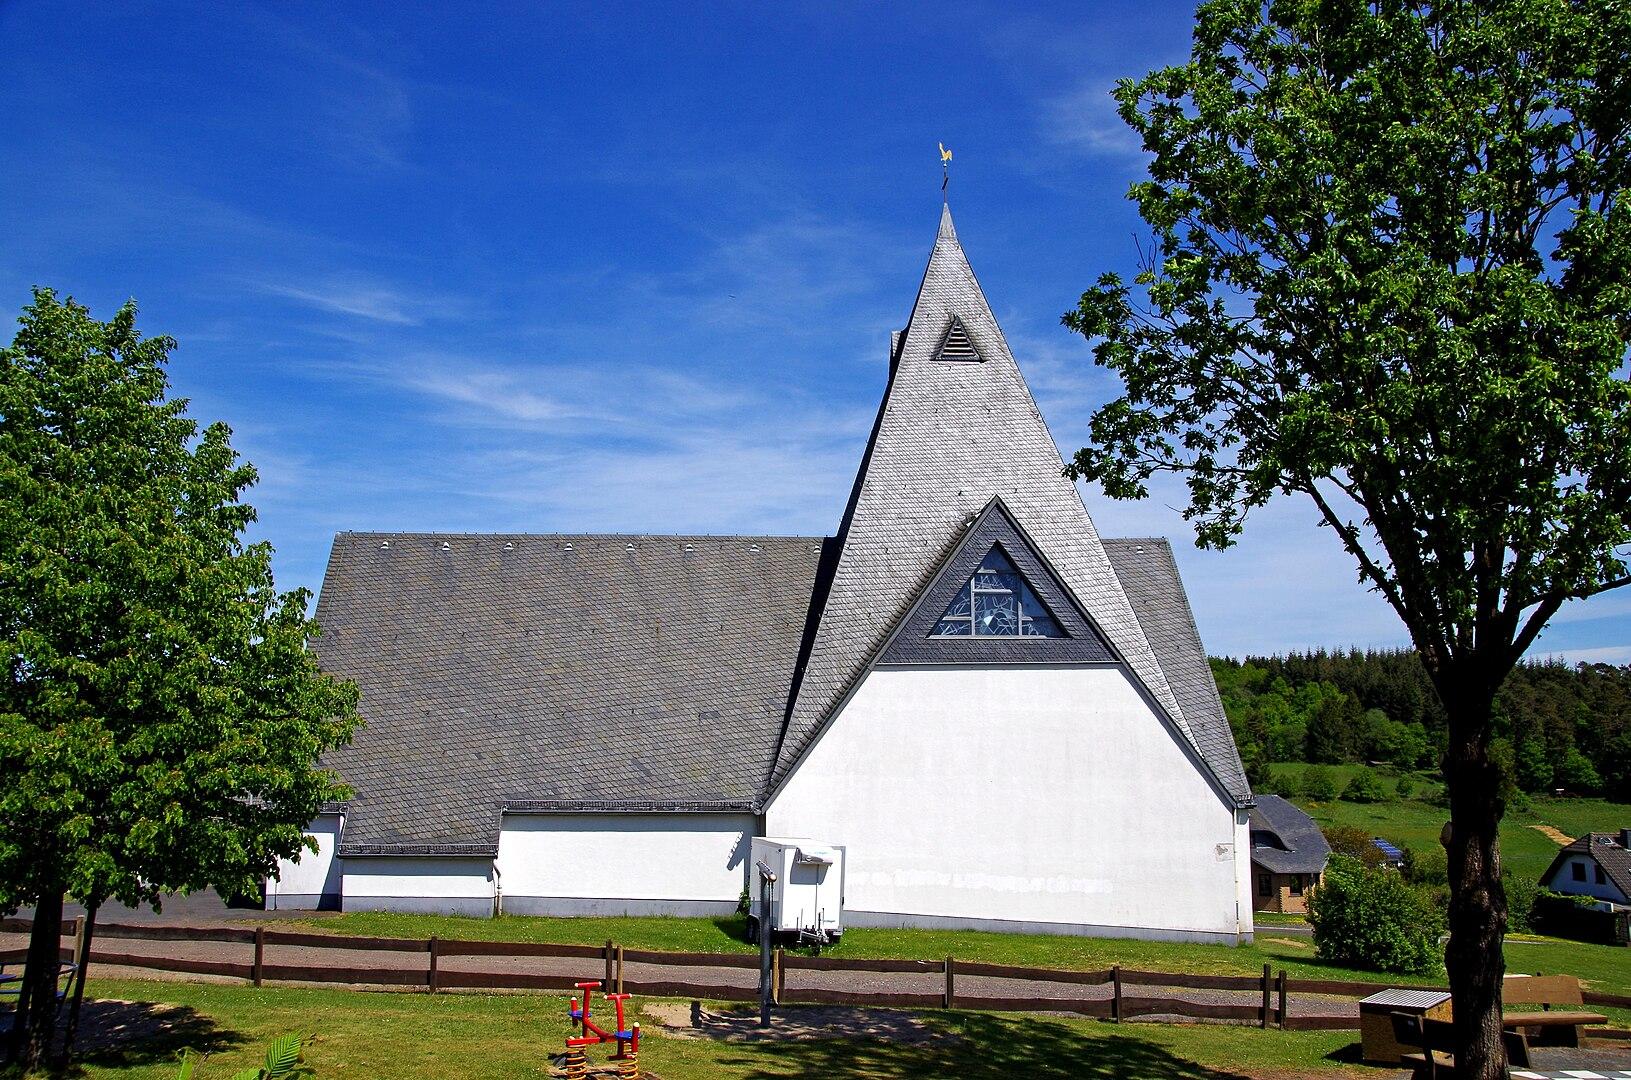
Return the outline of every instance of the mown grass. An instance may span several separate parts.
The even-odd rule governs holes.
[[[1573,838],[1589,832],[1614,832],[1631,826],[1631,805],[1590,798],[1531,796],[1526,806],[1510,808],[1500,829],[1503,866],[1511,872],[1537,882],[1555,856],[1560,845],[1533,826],[1548,825]],[[1417,796],[1369,804],[1348,803],[1339,799],[1316,803],[1300,798],[1292,799],[1322,826],[1353,825],[1403,846],[1424,850],[1439,847],[1441,830],[1448,817],[1448,809],[1428,801],[1428,796],[1443,786],[1436,779],[1413,772]],[[1309,766],[1303,763],[1281,763],[1271,766],[1276,774],[1299,778]],[[1361,765],[1331,766],[1339,792]],[[1384,785],[1391,791],[1397,776],[1382,774]]]
[[[396,1080],[403,1077],[457,1077],[475,1080],[548,1077],[548,1055],[559,1051],[565,1034],[564,996],[386,993],[92,979],[90,990],[97,998],[173,1005],[173,1033],[89,1054],[79,1075],[89,1080],[171,1080],[183,1046],[210,1052],[199,1080],[223,1077],[256,1063],[267,1040],[296,1029],[316,1035],[306,1057],[318,1080]],[[952,1012],[921,1015],[924,1023],[945,1037],[923,1045],[841,1038],[729,1043],[675,1037],[648,1020],[643,1026],[641,1063],[667,1080],[857,1077],[866,1080],[1010,1080],[1019,1076],[1034,1080],[1224,1080],[1241,1076],[1264,1077],[1374,1075],[1339,1063],[1351,1059],[1352,1032],[1291,1033],[1238,1027],[1109,1023],[1051,1017]],[[133,1020],[145,1010],[141,1005],[106,1006]]]
[[[1253,944],[1236,946],[947,930],[850,929],[829,956],[938,960],[950,955],[964,960],[1029,966],[1095,970],[1111,966],[1206,974],[1259,974],[1265,963],[1294,977],[1349,979],[1399,985],[1440,981],[1344,968],[1316,959],[1311,939],[1276,934],[1274,925],[1263,925]],[[306,922],[302,926],[324,932],[393,937],[528,941],[600,945],[609,939],[628,948],[707,952],[752,952],[739,919],[623,918],[556,918],[517,916],[487,919],[358,911]],[[1589,987],[1613,994],[1631,994],[1631,950],[1548,938],[1531,937],[1507,942],[1507,965],[1516,972],[1578,975]]]

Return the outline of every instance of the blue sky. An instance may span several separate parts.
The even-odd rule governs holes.
[[[1001,5],[205,5],[99,6],[13,0],[0,4],[0,138],[8,157],[0,214],[0,306],[15,312],[35,283],[73,294],[101,317],[135,296],[145,331],[178,337],[171,378],[201,420],[225,419],[264,479],[252,493],[282,586],[319,587],[331,535],[340,530],[829,533],[836,525],[884,382],[888,331],[903,325],[932,242],[940,197],[936,141],[955,150],[951,196],[961,238],[1055,435],[1068,453],[1085,440],[1087,416],[1116,389],[1057,318],[1103,270],[1130,270],[1140,223],[1123,196],[1142,159],[1105,98],[1112,81],[1185,56],[1191,8],[1181,4]],[[1089,490],[1088,506],[1104,533],[1172,536],[1208,647],[1230,653],[1403,642],[1393,613],[1355,584],[1350,562],[1302,504],[1285,502],[1258,516],[1241,546],[1222,554],[1193,550],[1173,491],[1144,504],[1116,504]],[[1631,589],[1564,610],[1540,651],[1631,663]]]

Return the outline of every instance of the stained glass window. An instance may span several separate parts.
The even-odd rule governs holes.
[[[999,546],[993,546],[966,585],[960,589],[937,624],[933,636],[1015,637],[1061,637],[1065,636],[1047,608],[1036,596],[1012,562]]]

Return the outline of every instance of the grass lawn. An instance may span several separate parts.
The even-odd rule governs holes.
[[[1112,966],[1208,974],[1259,974],[1264,963],[1295,976],[1350,979],[1398,985],[1441,981],[1346,969],[1315,959],[1313,942],[1306,937],[1277,936],[1271,923],[1260,926],[1253,945],[1232,946],[947,930],[850,929],[829,956],[939,960],[949,955],[972,961],[1090,970]],[[740,919],[503,917],[496,919],[358,912],[303,922],[302,929],[362,935],[599,944],[611,939],[626,947],[683,951],[751,953],[756,948],[744,941]],[[1591,988],[1614,994],[1631,994],[1631,950],[1548,938],[1529,937],[1507,942],[1508,968],[1515,972],[1577,975]]]
[[[1503,867],[1536,882],[1558,852],[1559,844],[1532,826],[1547,825],[1573,838],[1592,831],[1613,832],[1631,826],[1631,805],[1587,798],[1560,798],[1533,796],[1525,809],[1510,809],[1500,827]],[[1424,799],[1443,785],[1421,774],[1411,774],[1421,797],[1370,804],[1351,803],[1338,800],[1315,804],[1301,798],[1293,799],[1321,825],[1354,825],[1403,846],[1421,849],[1436,848],[1449,811]],[[1329,766],[1340,790],[1361,765]],[[1301,763],[1274,764],[1274,773],[1299,776],[1308,766]],[[1384,784],[1390,791],[1397,778],[1383,773]]]
[[[563,995],[413,994],[100,980],[92,978],[90,994],[124,1001],[172,1003],[185,1009],[178,1034],[87,1057],[83,1075],[91,1080],[172,1080],[177,1052],[186,1046],[211,1052],[197,1080],[216,1080],[255,1063],[272,1036],[298,1030],[318,1036],[306,1057],[318,1080],[395,1080],[402,1077],[455,1077],[490,1080],[547,1076],[547,1054],[557,1052],[566,1033]],[[818,1039],[768,1043],[729,1043],[674,1037],[644,1023],[641,1061],[666,1080],[858,1077],[879,1080],[956,1077],[989,1080],[1086,1078],[1090,1080],[1221,1080],[1241,1076],[1261,1077],[1374,1075],[1374,1071],[1338,1064],[1358,1036],[1351,1032],[1286,1033],[1237,1027],[1108,1023],[1088,1020],[953,1012],[923,1015],[927,1025],[948,1037],[918,1046],[864,1039]]]

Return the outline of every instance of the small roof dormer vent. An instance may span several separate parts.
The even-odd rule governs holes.
[[[975,347],[961,319],[954,316],[942,339],[933,359],[939,361],[964,362],[979,362],[983,359]]]

